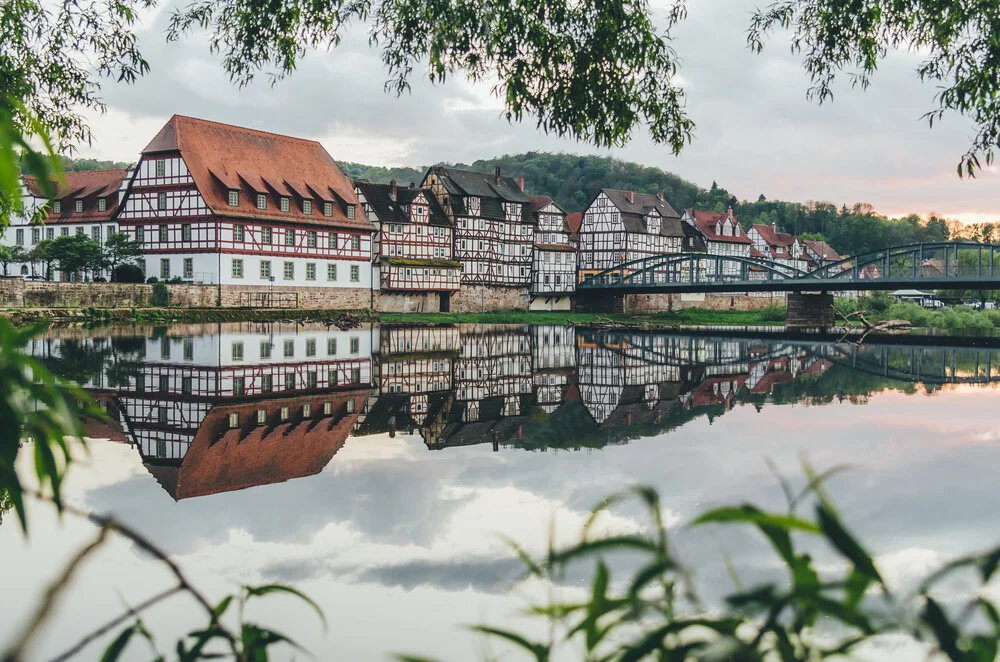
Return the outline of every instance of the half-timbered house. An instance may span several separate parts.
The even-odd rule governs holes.
[[[683,219],[688,225],[697,229],[703,237],[709,255],[725,256],[750,259],[753,243],[733,216],[731,209],[722,213],[707,212],[691,209],[687,209],[684,214]],[[726,277],[739,277],[742,272],[742,265],[736,261],[722,263],[721,273]]]
[[[681,218],[661,194],[656,195],[603,188],[584,210],[579,230],[578,275],[580,279],[644,258],[687,251],[704,251],[704,245],[699,234],[681,222]],[[625,276],[631,271],[627,267]]]
[[[372,231],[346,174],[318,142],[174,115],[144,149],[119,221],[144,245],[146,275],[163,280],[179,278],[186,282],[219,284],[222,303],[234,303],[239,292],[261,292],[272,286],[278,291],[315,294],[327,305],[368,306],[370,297]]]
[[[454,224],[454,255],[462,264],[462,287],[456,297],[458,310],[502,309],[525,308],[531,280],[532,254],[535,230],[530,201],[523,191],[523,178],[516,182],[510,177],[502,176],[499,167],[491,175],[440,166],[429,169],[421,185],[431,190]]]
[[[804,240],[801,242],[804,249],[806,259],[811,269],[815,269],[842,261],[844,258],[840,255],[830,246],[825,241],[813,240]]]
[[[35,177],[23,177],[21,195],[24,212],[11,217],[9,227],[0,230],[0,244],[19,248],[26,256],[43,240],[53,240],[60,236],[81,235],[101,244],[119,230],[117,217],[120,203],[128,187],[131,173],[123,168],[82,172],[66,172],[64,181],[53,184],[56,192],[50,201]],[[89,280],[95,278],[109,278],[110,274],[105,269],[84,273],[62,273],[55,269],[45,274],[45,264],[40,261],[27,260],[10,263],[6,275],[35,275],[48,280]]]
[[[576,278],[576,252],[569,228],[566,223],[566,212],[547,196],[529,196],[535,227],[533,258],[531,272],[532,277],[529,309],[534,310],[556,310],[569,311],[571,307],[571,296],[575,290]]]
[[[753,224],[747,232],[747,236],[751,239],[756,250],[763,254],[765,258],[793,268],[805,271],[808,267],[807,257],[802,243],[794,236],[790,234],[779,232],[775,225]]]
[[[447,312],[450,308],[450,296],[460,288],[461,264],[453,259],[453,223],[429,189],[411,187],[399,188],[394,181],[387,185],[355,181],[355,192],[369,220],[375,228],[372,273],[372,287],[375,292],[374,305],[377,310],[405,312]]]

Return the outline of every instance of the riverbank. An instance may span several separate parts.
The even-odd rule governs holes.
[[[379,321],[378,314],[369,309],[265,309],[211,308],[32,308],[0,310],[0,316],[9,320],[17,327],[43,320],[55,323],[83,322],[96,325],[118,323],[211,323],[234,322],[274,322],[283,321],[324,323],[334,325],[346,325],[358,323]]]
[[[384,323],[445,324],[567,324],[576,325],[619,324],[624,326],[649,328],[689,326],[782,326],[785,320],[785,308],[779,308],[750,311],[721,311],[696,308],[687,308],[682,310],[642,314],[608,314],[530,311],[502,311],[479,313],[378,313],[379,319]]]

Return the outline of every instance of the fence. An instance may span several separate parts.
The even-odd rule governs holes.
[[[296,292],[286,292],[261,291],[257,292],[239,292],[239,307],[244,308],[299,308],[299,294]]]

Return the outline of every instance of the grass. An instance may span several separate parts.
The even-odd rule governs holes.
[[[914,327],[974,331],[991,331],[1000,327],[1000,310],[976,310],[966,306],[954,306],[935,310],[925,308],[913,302],[895,302],[886,296],[875,296],[863,297],[857,301],[850,299],[838,299],[834,305],[846,315],[856,310],[859,304],[871,321],[900,320],[909,321]]]
[[[379,313],[378,318],[385,323],[478,324],[564,324],[569,323],[577,325],[596,324],[608,322],[641,326],[720,325],[745,326],[754,325],[782,325],[785,319],[784,308],[773,307],[754,311],[721,311],[698,308],[688,308],[672,312],[663,312],[640,314],[606,314],[534,311],[497,311],[482,313]]]

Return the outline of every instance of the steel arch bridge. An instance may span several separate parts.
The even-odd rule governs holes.
[[[1000,289],[1000,245],[967,243],[929,243],[894,247],[857,255],[807,272],[776,260],[696,253],[665,254],[636,260],[581,278],[576,289],[581,293],[637,294],[642,293],[786,292],[891,290],[920,287],[930,289]]]

